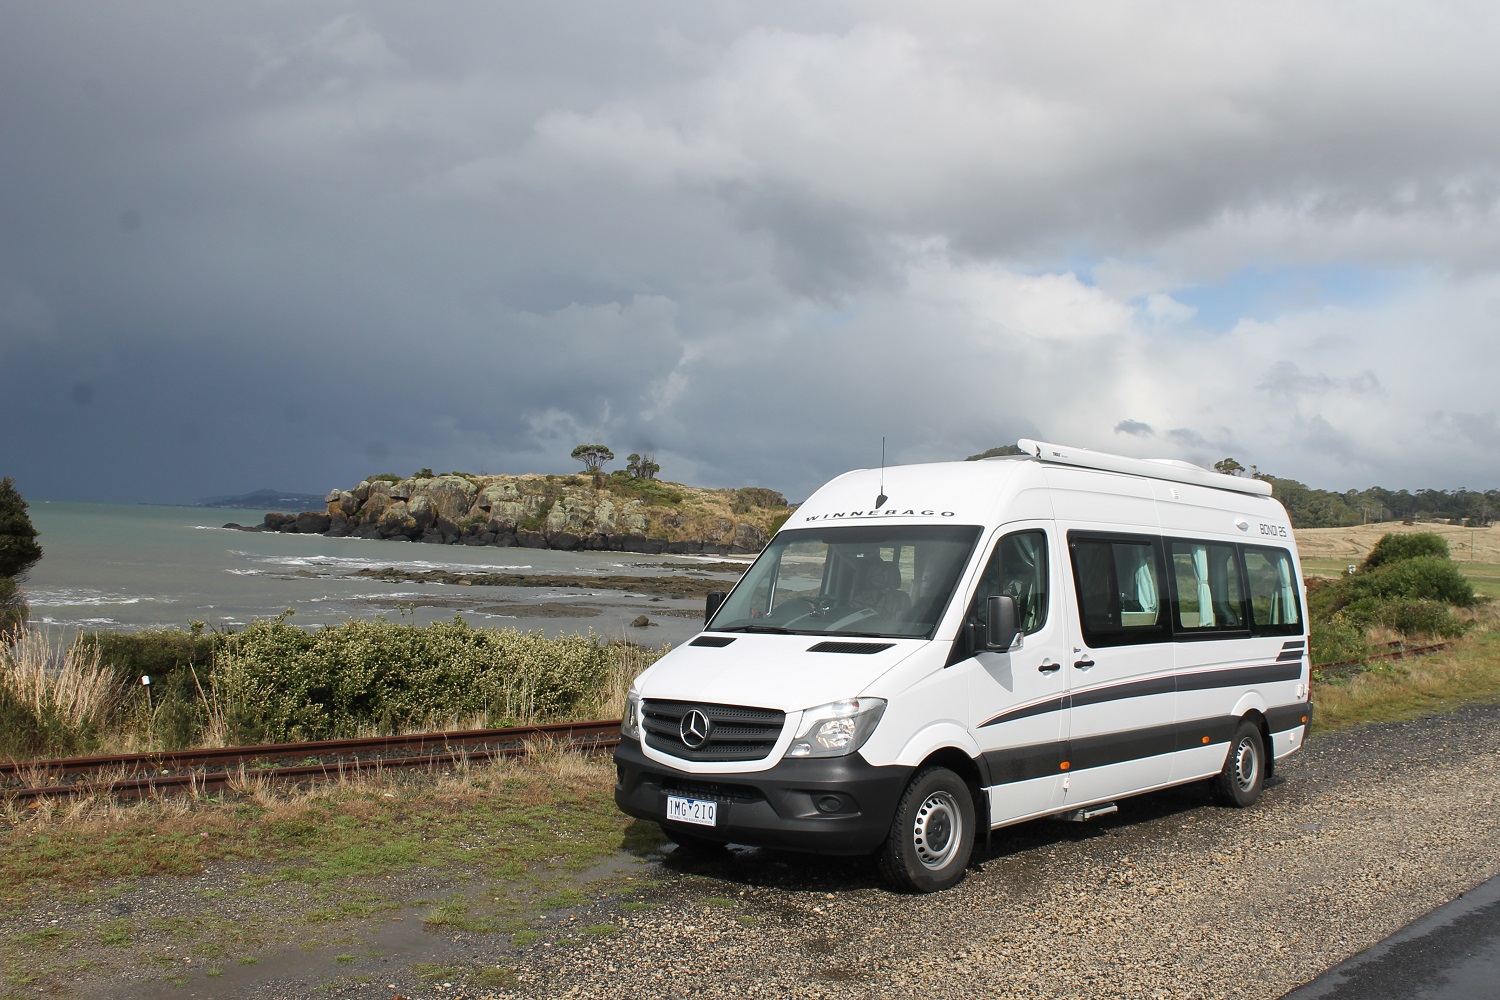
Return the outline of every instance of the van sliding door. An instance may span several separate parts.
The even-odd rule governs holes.
[[[1176,741],[1174,727],[1176,700],[1167,572],[1159,537],[1107,532],[1069,531],[1068,540],[1074,586],[1068,606],[1075,643],[1068,667],[1071,688],[1064,802],[1071,804],[1109,798],[1167,782]]]

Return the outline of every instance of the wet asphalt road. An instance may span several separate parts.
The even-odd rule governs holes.
[[[1487,1000],[1500,997],[1500,877],[1481,885],[1452,902],[1429,913],[1373,947],[1354,956],[1312,982],[1284,996],[1282,1000],[1385,1000]]]

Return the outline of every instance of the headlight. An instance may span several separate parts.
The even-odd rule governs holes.
[[[804,712],[800,729],[786,753],[785,757],[832,757],[848,755],[858,750],[874,731],[887,704],[883,698],[854,698],[823,705]]]
[[[621,721],[621,735],[623,739],[639,740],[641,736],[641,729],[639,721],[641,695],[633,689],[628,693]]]

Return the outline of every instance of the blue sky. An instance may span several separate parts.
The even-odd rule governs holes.
[[[30,498],[180,501],[265,487],[318,493],[381,471],[568,472],[578,442],[655,454],[665,478],[712,486],[764,485],[798,498],[843,469],[876,463],[882,436],[892,463],[958,458],[1022,437],[1210,465],[1224,456],[1326,489],[1500,487],[1500,426],[1493,374],[1500,364],[1500,132],[1488,124],[1500,102],[1500,6],[1477,2],[1045,3],[1002,0],[598,3],[511,6],[457,0],[442,11],[392,1],[0,3],[0,468]]]

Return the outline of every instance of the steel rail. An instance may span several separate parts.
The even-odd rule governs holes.
[[[619,723],[614,720],[495,729],[454,731],[310,742],[14,762],[0,765],[0,775],[16,780],[49,779],[57,783],[0,789],[0,797],[21,800],[90,794],[136,797],[175,790],[214,791],[253,777],[275,780],[320,780],[380,769],[406,769],[527,755],[530,741],[554,740],[585,751],[611,750],[618,743]],[[268,762],[294,758],[305,763],[263,767]],[[390,755],[397,750],[416,751],[402,755]],[[258,765],[251,771],[243,766],[249,762]]]

